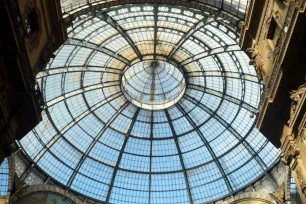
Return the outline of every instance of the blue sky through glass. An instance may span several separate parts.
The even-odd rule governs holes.
[[[9,173],[8,160],[6,157],[0,166],[0,196],[7,196],[8,194],[8,189],[9,177]]]
[[[46,104],[42,114],[43,121],[19,142],[25,153],[47,174],[68,188],[91,198],[112,203],[204,203],[221,198],[239,190],[259,178],[277,161],[280,153],[255,127],[262,86],[253,66],[249,65],[249,59],[237,44],[239,37],[226,21],[195,10],[165,5],[155,6],[151,4],[126,7],[118,7],[82,16],[74,22],[74,27],[68,29],[69,39],[57,52],[55,57],[37,77]],[[143,61],[161,60],[182,70],[186,85],[186,89],[181,99],[173,105],[161,110],[147,110],[134,105],[122,94],[121,79],[125,70],[140,62],[139,52]]]

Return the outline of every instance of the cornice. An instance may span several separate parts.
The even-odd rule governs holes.
[[[270,194],[261,192],[247,192],[240,194],[233,197],[219,204],[233,204],[237,202],[238,201],[242,201],[246,200],[246,201],[251,199],[262,200],[266,202],[266,203],[273,204],[277,204],[277,203],[273,197]]]
[[[73,195],[62,189],[56,186],[52,185],[42,184],[44,185],[33,185],[22,189],[19,195],[21,198],[26,196],[29,195],[34,194],[39,192],[52,193],[58,194],[72,201],[76,204],[83,204],[83,202],[81,201]]]

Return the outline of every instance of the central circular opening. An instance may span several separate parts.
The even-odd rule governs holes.
[[[122,89],[124,94],[128,100],[137,106],[145,109],[152,110],[158,110],[165,109],[173,105],[178,102],[183,95],[186,87],[185,80],[183,75],[181,71],[176,67],[168,62],[162,61],[151,60],[149,61],[142,61],[135,64],[127,69],[124,74],[122,78]]]

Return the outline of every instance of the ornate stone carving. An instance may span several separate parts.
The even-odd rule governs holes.
[[[298,167],[295,171],[296,173],[298,185],[300,186],[301,191],[304,195],[305,197],[306,195],[306,179],[303,174],[302,171],[302,169],[301,171]]]
[[[295,24],[293,21],[296,21],[297,17],[298,17],[299,11],[298,7],[305,3],[305,0],[288,0],[288,10],[282,30],[275,49],[273,54],[274,56],[274,67],[271,76],[269,80],[269,84],[266,85],[271,88],[271,90],[269,98],[267,98],[262,102],[263,109],[266,109],[269,103],[268,100],[274,97],[276,93],[278,85],[281,79],[282,73],[281,67],[284,56],[286,52],[287,46],[289,43]],[[267,32],[267,22],[271,15],[272,8],[273,4],[273,0],[268,0],[263,23],[260,30],[259,38],[259,42],[265,39]],[[257,124],[261,124],[262,118],[263,120],[263,115],[260,115]]]
[[[249,63],[250,65],[254,65],[255,68],[258,76],[261,78],[262,78],[267,75],[266,74],[264,70],[264,62],[262,57],[260,53],[259,52],[258,45],[255,45],[254,48],[247,48],[249,49],[245,50],[251,54],[251,59]]]
[[[66,198],[67,198],[74,202],[72,203],[79,204],[83,204],[83,202],[81,201],[76,197],[67,191],[56,186],[52,185],[42,184],[44,185],[36,185],[30,186],[26,188],[23,189],[19,194],[20,197],[23,197],[34,193],[41,192],[46,192],[58,194]]]
[[[286,163],[290,163],[292,159],[298,156],[300,151],[296,144],[292,143],[294,144],[290,144],[286,151],[284,153],[282,157],[282,160]]]
[[[250,199],[260,199],[266,201],[268,201],[268,203],[276,204],[277,203],[275,199],[269,194],[268,193],[256,192],[245,192],[235,196],[222,202],[219,203],[222,204],[233,204],[238,203],[235,201]]]
[[[284,203],[285,187],[284,183],[282,184],[281,184],[277,190],[273,193],[270,193],[271,196],[276,200],[278,204],[282,204]]]
[[[276,46],[274,56],[275,54],[275,62],[279,57],[281,60],[281,56],[286,52],[285,46],[284,45],[288,43],[290,39],[288,39],[292,36],[287,34],[290,33],[291,33],[295,24],[291,21],[297,19],[298,13],[298,8],[299,8],[301,4],[301,0],[287,0],[287,3],[289,6],[286,16],[282,31],[279,38]]]
[[[268,0],[268,1],[265,14],[264,18],[263,23],[260,30],[259,41],[263,41],[266,37],[268,30],[269,29],[272,16],[271,14],[273,5],[273,0]]]
[[[289,93],[291,94],[290,98],[294,101],[298,103],[300,101],[301,97],[306,91],[306,83],[302,85],[296,90],[294,90]]]
[[[299,106],[300,105],[301,105],[303,97],[306,93],[306,83],[302,85],[296,90],[294,90],[290,92],[290,97],[292,101],[291,105],[290,114],[290,118],[288,122],[289,126],[293,121],[294,116],[295,117],[297,110]]]
[[[301,0],[284,0],[286,4],[287,3],[289,5],[297,7],[300,7],[301,3]]]

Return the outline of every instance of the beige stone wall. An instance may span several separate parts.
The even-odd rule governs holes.
[[[261,59],[260,60],[262,64],[263,72],[264,70],[263,78],[266,84],[268,84],[271,78],[275,64],[275,51],[277,46],[278,40],[280,37],[281,31],[284,25],[287,14],[289,8],[287,4],[282,1],[276,0],[267,0],[265,6],[265,10],[262,15],[260,22],[261,26],[258,31],[255,39],[253,39],[253,47],[257,46],[259,54]],[[274,36],[269,38],[269,32],[274,33]],[[273,22],[276,22],[276,26],[274,30],[272,26]]]
[[[0,204],[6,204],[6,197],[1,197],[0,195]]]

